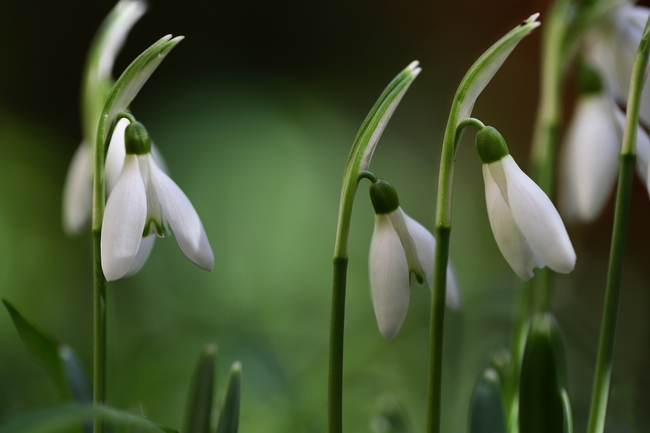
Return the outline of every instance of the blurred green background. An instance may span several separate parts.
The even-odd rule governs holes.
[[[185,259],[173,239],[159,240],[146,266],[136,276],[110,285],[110,404],[180,429],[186,391],[195,362],[207,341],[219,343],[219,396],[223,396],[229,364],[239,359],[243,364],[242,432],[325,432],[327,353],[332,254],[340,189],[345,161],[358,127],[386,84],[413,59],[424,68],[397,110],[375,153],[371,169],[397,187],[405,211],[432,229],[440,145],[453,92],[466,70],[485,49],[524,18],[547,9],[549,1],[463,1],[241,2],[218,2],[151,2],[149,11],[134,28],[114,68],[115,77],[144,49],[166,33],[186,36],[142,90],[132,107],[166,158],[172,177],[191,199],[203,222],[215,254],[215,269],[207,274]],[[113,2],[39,1],[0,2],[0,216],[0,295],[56,338],[75,347],[90,370],[92,359],[92,308],[90,235],[68,238],[61,232],[61,192],[67,167],[80,140],[79,83],[89,42]],[[517,280],[498,251],[487,220],[480,163],[473,149],[473,135],[467,133],[457,157],[451,256],[460,279],[464,309],[447,314],[443,420],[446,431],[464,431],[471,389],[493,350],[507,344]],[[427,338],[430,292],[415,286],[407,321],[394,341],[383,341],[376,327],[367,278],[367,256],[374,218],[364,183],[357,196],[352,224],[347,304],[344,424],[346,431],[367,432],[380,395],[391,394],[400,402],[414,432],[425,429]],[[648,193],[636,181],[608,425],[615,431],[649,424],[650,338],[647,246],[650,242]],[[568,228],[579,257],[574,274],[557,277],[553,305],[568,346],[571,391],[578,431],[584,428],[594,364],[613,212],[612,202],[594,225]],[[478,100],[473,115],[501,130],[520,166],[526,167],[537,100],[540,30],[521,43]],[[36,409],[65,403],[52,381],[22,345],[6,311],[0,311],[0,424]]]

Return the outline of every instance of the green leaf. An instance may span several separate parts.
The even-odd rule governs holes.
[[[555,320],[549,313],[536,314],[531,320],[522,363],[520,382],[519,411],[519,423],[520,433],[534,433],[563,432],[565,424],[565,404],[562,397],[562,389],[566,381],[564,354],[559,329]]]
[[[75,351],[70,347],[66,345],[61,345],[58,350],[66,383],[74,401],[80,404],[89,403],[93,402],[92,389],[88,377],[81,361]]]
[[[33,412],[11,422],[0,428],[0,433],[52,433],[71,429],[76,427],[81,423],[92,421],[95,416],[116,427],[120,426],[141,428],[147,431],[162,433],[162,429],[154,423],[139,416],[115,409],[103,406],[81,405],[70,405]]]
[[[98,127],[99,137],[105,142],[117,116],[120,112],[125,111],[149,78],[170,52],[184,37],[180,36],[172,39],[170,34],[157,41],[135,59],[126,69],[118,79],[112,89],[105,103]]]
[[[220,416],[216,433],[237,433],[238,429],[240,408],[241,388],[241,363],[238,361],[232,364],[230,378],[227,392],[224,404]]]
[[[501,390],[501,383],[498,372],[492,368],[487,368],[479,379],[474,392],[470,412],[470,422],[469,433],[506,433],[506,422]]]
[[[190,387],[187,399],[184,424],[185,428],[183,433],[210,433],[210,422],[212,410],[212,404],[214,384],[214,372],[215,356],[217,348],[215,344],[208,344],[198,361]]]
[[[564,417],[565,422],[564,425],[564,433],[573,433],[574,429],[573,428],[573,418],[572,409],[568,393],[565,388],[562,388],[561,393],[562,403],[563,401]]]
[[[61,359],[59,355],[59,345],[54,339],[28,321],[8,300],[1,299],[7,309],[18,332],[21,339],[29,351],[42,362],[48,372],[60,389],[65,392],[66,388],[65,381],[62,370]]]

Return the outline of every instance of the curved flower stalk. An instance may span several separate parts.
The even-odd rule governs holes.
[[[62,215],[64,229],[69,235],[78,234],[89,222],[91,213],[93,168],[94,163],[93,148],[96,138],[98,120],[113,82],[111,72],[116,57],[132,27],[146,11],[145,1],[135,0],[121,0],[107,16],[92,43],[89,52],[84,74],[82,89],[82,121],[83,137],[82,142],[75,152],[66,177],[63,194]],[[110,176],[121,169],[122,160],[118,158],[109,159],[107,173],[109,184],[114,184],[117,179]]]
[[[360,171],[367,169],[379,139],[392,114],[413,81],[421,71],[416,60],[414,61],[391,81],[372,108],[362,124],[356,136],[345,167],[339,210],[333,264],[332,302],[330,323],[328,393],[328,433],[342,433],[342,396],[345,300],[347,280],[348,242],[353,203],[359,180]]]
[[[395,336],[404,322],[409,305],[411,287],[414,280],[422,286],[426,280],[429,287],[433,288],[433,272],[435,249],[435,240],[432,234],[419,223],[406,214],[399,205],[398,197],[393,187],[385,180],[379,179],[370,186],[370,195],[376,213],[375,226],[370,248],[369,261],[370,284],[374,308],[378,326],[383,337],[389,340]],[[454,309],[460,308],[461,301],[457,278],[450,262],[447,268],[447,304]]]
[[[476,134],[476,146],[482,161],[488,214],[495,239],[504,257],[518,276],[526,281],[533,277],[533,269],[547,266],[556,272],[569,273],[574,269],[576,258],[575,252],[559,214],[548,197],[519,167],[509,154],[507,146],[503,138],[496,129],[486,126]]]
[[[201,268],[208,270],[213,269],[214,257],[201,221],[189,200],[176,184],[158,167],[151,153],[151,145],[149,135],[142,124],[135,122],[125,127],[124,138],[126,153],[123,168],[113,191],[106,205],[101,240],[101,250],[102,268],[108,281],[118,279],[136,272],[144,262],[153,246],[154,236],[163,237],[169,234],[171,228],[182,251],[187,257]]]

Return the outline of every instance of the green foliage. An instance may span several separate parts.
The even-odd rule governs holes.
[[[183,433],[210,433],[210,425],[212,409],[214,382],[214,368],[217,349],[215,344],[208,344],[205,349],[197,364],[188,394]]]
[[[523,357],[520,380],[519,427],[521,433],[536,433],[563,432],[565,427],[565,407],[562,395],[563,388],[566,381],[564,355],[560,333],[555,319],[548,313],[539,313],[531,318],[529,330]]]
[[[482,374],[477,383],[474,393],[470,409],[469,433],[506,433],[506,424],[504,406],[502,400],[501,382],[498,374],[493,368],[487,368]]]
[[[219,433],[237,433],[239,424],[239,417],[241,394],[241,362],[235,362],[231,368],[231,373],[225,400],[221,412],[216,432]]]

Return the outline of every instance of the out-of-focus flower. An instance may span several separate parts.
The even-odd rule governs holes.
[[[370,284],[375,313],[379,329],[383,337],[389,340],[396,335],[404,322],[409,305],[411,285],[414,279],[422,286],[426,280],[431,289],[433,285],[433,276],[435,249],[435,239],[429,231],[405,213],[399,205],[398,197],[393,187],[383,179],[371,184],[370,193],[376,215],[375,226],[370,248],[369,261]],[[446,302],[453,308],[459,308],[461,303],[457,279],[450,263],[447,270]]]
[[[82,102],[83,140],[75,152],[66,177],[63,194],[62,215],[64,230],[69,234],[78,234],[88,223],[91,215],[92,187],[94,168],[94,150],[98,120],[113,82],[111,72],[116,57],[132,27],[146,10],[146,2],[138,0],[120,0],[104,21],[90,48],[84,75]],[[107,185],[114,185],[116,178],[111,176],[120,171],[123,158],[109,155],[107,162]],[[111,146],[116,152],[124,146]],[[122,130],[126,125],[122,125]]]
[[[612,192],[618,172],[618,156],[620,152],[625,120],[625,115],[617,105],[624,105],[628,94],[633,62],[650,9],[625,3],[604,19],[602,23],[588,34],[584,41],[583,60],[579,76],[580,93],[564,144],[561,170],[561,205],[568,218],[580,222],[591,222],[599,216]],[[637,130],[637,171],[647,186],[648,170],[648,160],[650,156],[650,140],[646,131],[640,126]],[[647,85],[641,94],[640,121],[647,123],[650,119],[650,89]]]
[[[211,270],[214,263],[213,254],[203,226],[191,202],[175,183],[158,167],[151,153],[151,143],[148,133],[142,124],[135,122],[125,127],[124,138],[126,152],[123,169],[106,205],[101,236],[101,248],[102,268],[106,277],[110,281],[130,275],[138,270],[148,255],[153,245],[154,235],[163,237],[173,232],[181,250],[189,259],[203,269]]]
[[[574,269],[576,258],[575,252],[559,214],[548,197],[519,167],[509,154],[507,146],[503,138],[496,129],[486,126],[476,134],[476,146],[482,161],[488,214],[493,233],[498,246],[505,259],[520,278],[526,281],[533,277],[533,269],[547,266],[556,272],[569,273]]]

